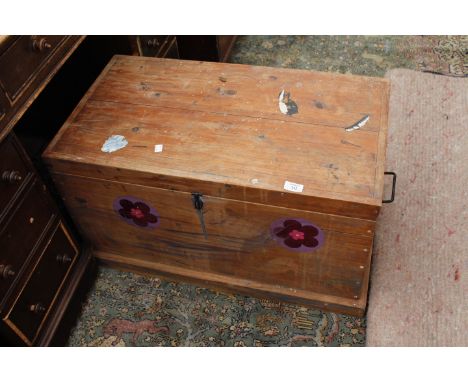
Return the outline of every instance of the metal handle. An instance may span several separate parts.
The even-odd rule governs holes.
[[[69,256],[65,254],[61,255],[57,255],[56,259],[58,263],[65,264],[70,263],[72,260],[73,259]]]
[[[149,47],[156,47],[160,45],[159,41],[155,38],[152,39],[147,41],[148,48]]]
[[[12,277],[16,274],[11,265],[0,265],[0,278],[7,279],[10,277]]]
[[[392,184],[392,190],[390,199],[382,200],[382,203],[391,203],[394,201],[396,185],[396,178],[397,176],[395,172],[384,172],[384,175],[390,175],[393,177]]]
[[[38,302],[38,303],[30,305],[29,308],[30,311],[36,314],[39,314],[45,311],[46,309],[43,305],[42,303]]]
[[[14,170],[4,170],[1,177],[2,181],[4,181],[10,183],[16,183],[21,181],[23,179],[22,178],[19,172]]]
[[[52,47],[50,43],[49,44],[45,38],[33,38],[32,42],[32,46],[34,50],[41,52],[42,52],[51,48]]]

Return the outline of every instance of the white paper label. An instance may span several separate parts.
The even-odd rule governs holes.
[[[285,181],[284,185],[284,189],[289,191],[296,192],[302,192],[303,190],[304,185],[291,182],[287,181]]]
[[[163,150],[163,144],[157,144],[156,146],[155,144],[154,151],[155,153],[162,152]]]

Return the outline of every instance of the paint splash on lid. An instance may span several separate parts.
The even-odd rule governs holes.
[[[370,118],[369,115],[365,115],[364,117],[355,123],[353,125],[346,128],[345,127],[345,131],[351,131],[356,130],[362,127],[368,122]]]
[[[284,89],[280,92],[278,99],[279,107],[281,113],[288,115],[290,115],[298,113],[298,107],[296,103],[291,99],[290,98],[290,93],[286,93]]]
[[[105,142],[101,148],[101,151],[105,152],[110,153],[114,152],[128,145],[128,142],[124,136],[120,135],[111,135]]]

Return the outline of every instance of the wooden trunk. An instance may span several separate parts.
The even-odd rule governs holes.
[[[374,230],[382,199],[389,87],[384,79],[265,67],[137,57],[115,56],[62,128],[44,154],[44,158],[70,212],[82,233],[94,245],[98,258],[122,267],[147,271],[259,296],[279,298],[361,316],[365,309]],[[129,144],[117,151],[102,152],[103,143],[112,135],[123,135]],[[344,130],[368,114],[369,121],[354,131]],[[291,101],[280,110],[279,96],[284,91],[283,104]]]

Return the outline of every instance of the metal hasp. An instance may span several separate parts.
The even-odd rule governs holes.
[[[390,175],[393,177],[392,184],[392,190],[390,199],[382,200],[382,203],[391,203],[394,201],[396,185],[396,177],[397,177],[395,172],[384,172],[384,175]]]
[[[203,196],[201,193],[195,192],[193,193],[192,194],[192,200],[194,207],[195,208],[200,221],[200,223],[205,239],[207,238],[206,226],[205,225],[203,211],[204,202],[202,196]]]

